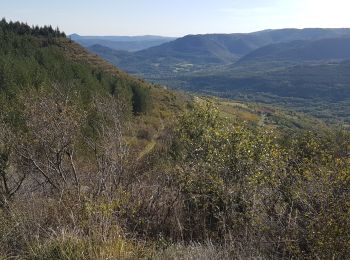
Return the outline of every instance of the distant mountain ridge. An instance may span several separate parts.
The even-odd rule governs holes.
[[[171,72],[181,72],[191,70],[205,69],[212,66],[232,64],[241,59],[245,56],[261,48],[274,44],[279,44],[297,41],[313,41],[331,38],[337,38],[350,37],[350,29],[319,29],[292,29],[266,30],[252,33],[220,34],[190,35],[146,49],[127,55],[127,60],[125,54],[114,52],[105,48],[97,48],[96,45],[90,47],[90,50],[103,57],[118,66],[130,72],[143,75],[146,73],[158,73],[167,71],[167,74]],[[101,43],[96,44],[112,49],[105,44]]]
[[[140,36],[82,36],[77,34],[73,34],[68,36],[74,41],[80,44],[85,47],[89,47],[98,44],[116,50],[134,51],[138,51],[144,49],[159,45],[177,39],[174,37],[167,37],[150,35]]]

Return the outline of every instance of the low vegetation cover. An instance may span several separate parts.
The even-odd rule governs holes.
[[[56,35],[37,35],[19,33],[5,21],[1,21],[0,37],[0,64],[0,258],[41,259],[198,259],[273,258],[344,259],[350,254],[350,162],[349,158],[350,136],[347,131],[317,131],[277,129],[225,118],[223,113],[210,102],[190,102],[179,95],[130,77],[110,67],[101,61],[96,66],[96,61],[57,31]],[[139,149],[145,143],[147,149]]]

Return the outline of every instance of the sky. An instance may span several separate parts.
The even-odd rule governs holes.
[[[50,25],[57,26],[68,34],[77,33],[81,35],[145,35],[182,36],[190,34],[251,32],[266,29],[291,28],[313,28],[317,27],[330,28],[350,28],[350,0],[214,0],[0,0],[0,17],[4,17],[9,20],[26,22],[31,25]]]

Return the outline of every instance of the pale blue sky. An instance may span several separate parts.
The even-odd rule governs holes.
[[[77,33],[83,35],[144,35],[148,34],[172,36],[182,36],[188,34],[250,32],[265,29],[285,28],[326,27],[330,28],[339,27],[350,27],[350,0],[228,0],[0,0],[0,17],[5,17],[9,20],[17,20],[40,25],[50,24],[58,26],[68,34]]]

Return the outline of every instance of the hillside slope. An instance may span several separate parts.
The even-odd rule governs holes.
[[[318,40],[300,41],[294,41],[286,43],[272,44],[258,49],[241,58],[236,65],[258,62],[272,62],[276,61],[295,62],[318,61],[327,60],[325,61],[334,60],[343,60],[350,59],[350,38],[346,37],[339,38],[331,38]]]
[[[88,119],[87,125],[81,127],[91,127],[89,123],[98,124],[100,116],[96,114],[96,101],[113,106],[119,106],[121,116],[128,125],[139,125],[131,130],[128,134],[136,152],[146,146],[149,140],[138,138],[140,132],[149,132],[151,136],[161,128],[161,121],[169,120],[178,112],[182,110],[187,101],[183,95],[169,91],[163,88],[145,82],[129,75],[97,56],[88,52],[78,44],[72,41],[49,27],[35,30],[26,25],[18,23],[8,23],[3,20],[0,24],[0,98],[1,119],[10,121],[13,126],[21,129],[25,123],[26,105],[31,98],[53,97],[58,99],[57,103],[66,102],[75,106],[79,113]],[[153,123],[144,125],[145,121]]]
[[[349,78],[350,64],[349,60],[341,62],[328,62],[308,64],[274,64],[254,63],[253,65],[245,67],[236,67],[210,73],[204,73],[188,76],[184,76],[181,81],[183,88],[208,94],[217,95],[223,97],[248,101],[253,101],[276,105],[303,112],[306,112],[314,116],[325,119],[326,121],[336,123],[344,121],[350,123],[349,113],[350,91],[350,76]],[[172,86],[176,86],[175,82]]]

